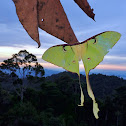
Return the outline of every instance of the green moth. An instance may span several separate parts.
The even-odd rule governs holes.
[[[96,119],[100,118],[98,116],[98,114],[99,110],[98,105],[96,102],[93,92],[90,85],[89,78],[89,72],[90,70],[95,68],[103,59],[104,57],[109,51],[117,42],[120,39],[121,35],[120,33],[112,31],[107,31],[94,36],[85,41],[84,42],[71,45],[67,44],[54,46],[50,48],[43,54],[42,59],[56,65],[65,69],[68,71],[75,73],[77,73],[80,79],[79,66],[79,61],[82,60],[84,65],[86,75],[87,89],[89,95],[93,101],[93,112]],[[84,96],[81,85],[80,83],[81,97],[81,104],[78,106],[83,106],[84,104]]]

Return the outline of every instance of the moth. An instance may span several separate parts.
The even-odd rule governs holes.
[[[91,86],[89,80],[89,74],[90,70],[95,68],[101,61],[103,61],[104,56],[109,52],[109,48],[110,50],[117,42],[120,39],[121,35],[120,33],[113,31],[107,31],[96,35],[83,42],[70,45],[68,44],[66,44],[54,46],[50,48],[43,54],[42,59],[67,70],[68,71],[75,73],[77,73],[80,79],[79,66],[79,61],[83,60],[83,63],[85,70],[87,86],[87,90],[90,97],[93,101],[93,112],[96,119],[100,118],[98,116],[98,114],[99,110],[98,105],[96,102],[95,97],[91,88]],[[81,97],[81,104],[78,106],[83,106],[84,104],[84,96],[82,88],[80,83]]]

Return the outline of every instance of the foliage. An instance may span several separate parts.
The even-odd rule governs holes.
[[[21,50],[21,51],[18,52],[20,53],[14,54],[13,53],[12,58],[5,60],[3,62],[0,66],[1,70],[8,71],[11,78],[10,83],[14,84],[13,85],[13,87],[18,96],[20,97],[21,101],[23,101],[23,96],[26,89],[28,85],[29,80],[25,78],[29,78],[34,76],[37,77],[41,77],[45,74],[44,71],[43,67],[37,62],[37,60],[36,56],[30,53],[25,50]],[[32,74],[33,72],[33,76]]]
[[[24,93],[24,101],[25,102],[21,103],[19,97],[16,96],[14,92],[6,90],[3,89],[1,84],[0,93],[0,125],[8,126],[30,126],[85,126],[125,126],[126,124],[125,118],[126,112],[126,103],[125,99],[126,95],[126,90],[125,83],[126,85],[126,80],[121,79],[116,77],[110,76],[100,75],[102,74],[96,75],[94,74],[90,76],[92,80],[95,80],[95,85],[100,89],[96,91],[98,92],[97,99],[96,99],[99,105],[100,110],[99,114],[99,118],[96,122],[96,120],[93,115],[91,108],[92,108],[92,103],[91,99],[89,99],[88,95],[85,95],[86,99],[85,100],[85,106],[83,107],[78,107],[79,102],[79,98],[80,92],[77,77],[73,74],[66,72],[64,72],[57,75],[51,77],[47,77],[44,82],[42,82],[38,81],[39,88],[33,87],[28,87]],[[111,85],[111,89],[114,89],[113,94],[109,95],[109,97],[108,98],[108,94],[104,94],[104,97],[99,97],[98,99],[98,96],[102,95],[101,89],[106,83],[107,80],[109,80],[108,85]],[[100,82],[101,79],[105,80],[104,84]],[[84,85],[83,88],[85,94],[86,92],[85,87]],[[117,81],[118,82],[118,89],[116,83],[113,82]],[[33,81],[36,81],[36,78],[33,78]],[[96,92],[95,89],[94,87],[94,92]],[[121,86],[120,88],[119,86],[120,84]],[[107,88],[106,86],[106,90],[108,90]],[[109,86],[107,87],[110,88]],[[75,90],[76,87],[76,92]]]

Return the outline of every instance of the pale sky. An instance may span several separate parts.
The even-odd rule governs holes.
[[[64,8],[69,20],[72,27],[79,41],[81,42],[87,39],[92,36],[105,31],[116,31],[120,33],[121,33],[122,37],[121,38],[105,57],[103,61],[97,68],[98,69],[109,69],[122,70],[126,71],[126,0],[88,0],[96,15],[95,18],[96,22],[94,21],[85,14],[77,5],[74,1],[75,0],[61,0],[61,2]],[[38,47],[37,43],[30,38],[27,33],[23,28],[17,17],[15,8],[14,3],[10,0],[0,0],[0,62],[1,62],[5,59],[10,58],[12,54],[17,53],[22,49],[25,49],[31,53],[32,53],[37,56],[40,63],[44,63],[43,65],[46,67],[53,67],[55,66],[51,66],[43,61],[41,57],[45,50],[52,46],[60,44],[64,44],[64,42],[58,39],[39,29],[40,38],[41,44],[41,46],[38,50],[37,45]]]

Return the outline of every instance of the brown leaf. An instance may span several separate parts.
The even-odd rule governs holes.
[[[94,20],[95,13],[94,15],[93,10],[93,8],[92,10],[88,2],[86,1],[88,0],[74,0],[83,11],[90,17]]]
[[[69,44],[73,44],[78,42],[78,41],[71,27],[66,15],[62,6],[59,0],[13,0],[14,4],[15,2],[16,10],[17,14],[21,23],[26,31],[27,31],[31,38],[37,42],[40,47],[39,35],[38,31],[38,27],[39,27],[48,33],[64,41]]]
[[[38,46],[40,46],[39,35],[38,30],[38,26],[37,11],[37,0],[13,0],[13,3],[14,1],[16,7],[16,11],[20,21],[24,28],[32,39],[36,41],[38,44]]]
[[[64,41],[69,44],[73,44],[78,42],[78,41],[71,27],[67,17],[62,6],[60,2],[60,0],[13,0],[13,3],[14,1],[16,7],[16,11],[20,21],[24,28],[32,39],[36,41],[40,47],[39,35],[38,28],[39,27],[48,33]],[[93,8],[92,10],[87,0],[74,0],[80,7],[85,13],[93,19],[95,14],[93,12]]]
[[[73,44],[78,42],[78,41],[71,27],[66,15],[62,6],[59,0],[38,0],[38,11],[39,23],[39,27],[50,34],[64,41],[69,44]]]

